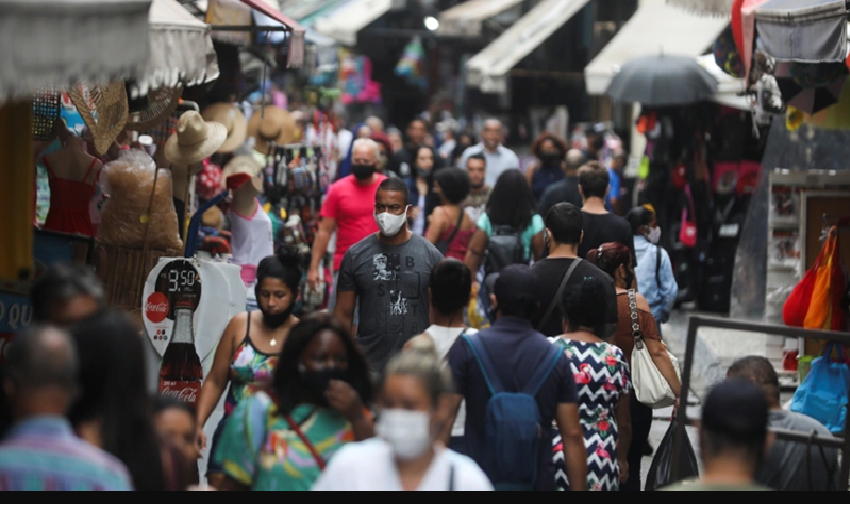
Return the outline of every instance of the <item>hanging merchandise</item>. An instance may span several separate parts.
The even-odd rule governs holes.
[[[724,29],[716,40],[713,47],[713,53],[716,65],[724,72],[732,77],[739,78],[743,77],[744,71],[743,62],[735,42],[732,27],[731,25]]]
[[[687,204],[683,208],[682,212],[681,227],[679,235],[680,242],[687,248],[692,248],[696,246],[697,240],[697,230],[695,206],[691,191],[689,186],[685,186],[685,193],[687,200]]]
[[[423,88],[427,88],[428,82],[424,68],[424,49],[422,45],[420,37],[416,36],[405,47],[401,58],[395,68],[395,74],[404,78],[409,84]]]
[[[232,263],[241,266],[241,274],[246,288],[252,288],[256,279],[256,269],[261,260],[273,254],[272,222],[262,209],[257,199],[263,188],[261,168],[250,156],[240,156],[233,159],[224,169],[225,186],[233,192],[233,200],[230,210],[230,217],[232,240],[231,244],[233,253]]]
[[[255,140],[254,149],[264,155],[268,155],[274,145],[282,146],[296,141],[296,121],[288,111],[271,105],[267,105],[261,109],[253,111],[247,127],[247,136]]]
[[[842,434],[845,430],[845,420],[847,411],[848,391],[850,387],[850,369],[845,351],[841,345],[830,342],[824,348],[823,354],[814,360],[804,381],[795,393],[791,405],[791,411],[801,413],[820,422],[834,434]],[[839,361],[832,361],[832,354],[833,350],[837,351]]]
[[[94,145],[98,154],[104,155],[123,130],[127,120],[129,108],[128,99],[124,82],[119,81],[107,84],[89,87],[81,83],[71,87],[67,91],[70,98],[94,138]]]
[[[847,282],[842,281],[843,273],[836,227],[832,227],[823,246],[811,269],[807,271],[803,278],[792,291],[785,303],[783,310],[783,321],[788,326],[816,329],[839,330],[843,329],[847,319],[840,305]]]
[[[381,104],[381,84],[371,80],[372,70],[372,62],[367,56],[355,56],[346,50],[341,50],[340,81],[340,87],[342,91],[341,99],[343,104],[348,105],[355,103],[368,103]]]
[[[244,114],[235,105],[228,103],[216,103],[205,108],[201,113],[204,120],[224,125],[227,132],[226,141],[215,151],[219,153],[231,153],[244,144],[247,138],[247,128],[248,122]]]

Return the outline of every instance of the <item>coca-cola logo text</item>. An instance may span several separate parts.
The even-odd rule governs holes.
[[[190,404],[195,404],[197,401],[199,392],[201,387],[200,382],[194,383],[168,382],[164,382],[161,389],[161,395],[165,397],[170,398]]]
[[[148,320],[154,323],[161,323],[167,316],[170,308],[168,300],[165,294],[160,292],[153,292],[147,299],[145,307],[145,314]]]

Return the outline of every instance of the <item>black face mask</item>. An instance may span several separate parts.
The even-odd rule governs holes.
[[[348,371],[338,368],[326,368],[321,370],[305,371],[302,372],[304,383],[309,392],[313,395],[316,402],[321,406],[327,407],[327,400],[325,394],[329,386],[330,381],[335,380],[348,382]]]
[[[541,163],[545,166],[549,167],[561,165],[562,157],[559,153],[542,153],[540,156]]]
[[[353,165],[351,168],[352,173],[357,180],[363,181],[367,180],[372,177],[375,170],[375,167],[371,165]]]
[[[271,313],[261,307],[260,308],[263,315],[263,325],[271,329],[276,329],[285,324],[291,315],[294,309],[294,303],[290,303],[290,306],[281,313]],[[259,296],[257,296],[258,300]]]

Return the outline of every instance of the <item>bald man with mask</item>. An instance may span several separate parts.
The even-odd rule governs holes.
[[[581,196],[579,192],[578,169],[584,164],[585,159],[580,149],[571,149],[566,156],[566,163],[564,166],[565,178],[549,186],[546,190],[538,205],[541,215],[545,218],[550,208],[559,203],[570,203],[580,208],[583,205]]]
[[[458,168],[466,169],[468,158],[474,154],[482,154],[486,159],[486,173],[485,184],[490,187],[494,187],[499,176],[506,170],[520,168],[519,160],[515,152],[503,146],[504,132],[502,123],[496,119],[488,119],[484,124],[481,134],[482,142],[465,150],[462,156]]]

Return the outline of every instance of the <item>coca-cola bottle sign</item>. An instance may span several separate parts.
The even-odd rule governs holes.
[[[153,293],[147,298],[145,306],[145,315],[152,323],[161,323],[165,320],[169,313],[170,305],[168,299],[165,294],[157,291]]]

